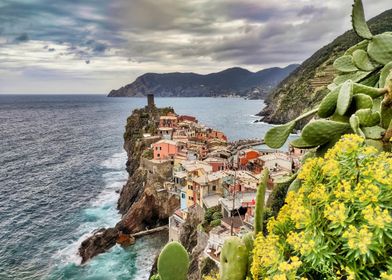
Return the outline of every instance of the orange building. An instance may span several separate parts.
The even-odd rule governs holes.
[[[166,140],[161,140],[153,144],[152,145],[154,157],[154,160],[160,160],[173,159],[174,157],[178,152],[179,151],[178,144],[176,141],[168,140],[164,139]]]
[[[252,149],[247,149],[243,151],[242,151],[239,156],[239,162],[240,166],[246,166],[249,162],[249,161],[257,159],[260,155],[260,152],[256,150]]]

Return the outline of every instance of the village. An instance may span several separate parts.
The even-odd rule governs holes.
[[[268,168],[270,176],[265,198],[265,203],[278,182],[296,172],[300,166],[300,161],[304,151],[291,147],[286,151],[263,148],[263,141],[259,139],[230,142],[224,133],[200,124],[194,116],[184,115],[178,115],[170,112],[160,117],[156,133],[147,133],[143,134],[144,142],[149,144],[142,155],[141,164],[151,175],[155,174],[167,179],[162,183],[162,191],[166,191],[178,196],[181,205],[169,219],[169,241],[179,241],[180,230],[191,210],[197,213],[203,221],[199,226],[209,234],[205,254],[215,262],[219,263],[219,254],[226,237],[233,235],[240,235],[253,230],[255,199],[261,172],[264,168]],[[149,106],[153,106],[153,97],[150,97]]]

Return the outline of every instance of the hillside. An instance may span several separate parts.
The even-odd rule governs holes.
[[[336,73],[332,66],[334,60],[350,47],[362,40],[351,29],[335,39],[334,41],[320,49],[305,61],[273,90],[266,100],[267,105],[259,115],[263,117],[263,121],[271,123],[283,123],[295,118],[305,110],[315,106],[327,93],[326,85],[331,83]],[[369,26],[374,35],[387,31],[392,31],[392,9],[384,12],[368,21]]]
[[[298,65],[290,65],[284,68],[275,67],[262,70],[254,73],[240,67],[230,68],[220,72],[204,75],[193,73],[166,73],[164,74],[150,73],[145,74],[137,78],[134,82],[123,87],[117,90],[113,90],[109,93],[109,97],[125,97],[144,96],[151,93],[156,96],[169,97],[209,97],[235,95],[253,98],[262,98],[276,86],[281,81],[291,73]]]

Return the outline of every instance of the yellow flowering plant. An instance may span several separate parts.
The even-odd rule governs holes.
[[[277,217],[269,220],[267,228],[268,235],[258,234],[254,242],[253,259],[251,270],[254,279],[392,279],[392,215],[392,153],[380,152],[375,148],[366,145],[365,139],[357,135],[345,135],[321,158],[309,158],[297,174],[301,184],[298,190],[288,192],[285,202]]]

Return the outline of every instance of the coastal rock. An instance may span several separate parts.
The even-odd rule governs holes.
[[[117,243],[124,246],[132,244],[133,240],[131,234],[135,233],[167,224],[169,216],[178,208],[180,203],[178,196],[172,194],[163,188],[163,183],[167,178],[162,174],[151,174],[140,164],[144,149],[151,144],[143,139],[142,134],[145,132],[153,133],[160,115],[165,115],[169,112],[173,112],[173,108],[156,108],[150,109],[146,108],[135,110],[127,120],[126,130],[124,134],[124,148],[127,152],[128,160],[126,165],[129,176],[127,182],[122,188],[118,202],[118,210],[123,215],[121,220],[116,224],[115,228],[101,229],[94,233],[81,244],[79,251],[83,263],[95,256],[108,250]]]
[[[95,232],[92,236],[82,242],[79,248],[79,254],[82,258],[82,264],[97,255],[106,251],[116,244],[117,239],[119,234],[117,229],[111,228],[108,229],[102,228]]]

